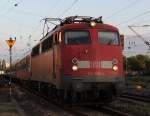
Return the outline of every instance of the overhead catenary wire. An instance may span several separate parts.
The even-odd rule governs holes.
[[[136,34],[138,38],[140,38],[149,48],[150,50],[150,45],[149,41],[148,41],[142,36],[133,29],[133,27],[145,27],[143,26],[128,26],[130,30]]]
[[[134,0],[134,1],[124,7],[119,10],[115,12],[111,15],[105,18],[108,19],[109,19],[113,17],[126,10],[127,10],[138,3],[138,1],[142,1],[140,0]]]
[[[23,28],[35,28],[30,26],[23,23],[19,23],[16,19],[14,19],[12,17],[7,16],[8,12],[11,11],[14,8],[14,6],[16,7],[16,4],[12,4],[15,5],[9,9],[7,10],[7,12],[5,12],[5,14],[4,13],[2,18],[5,18],[20,28],[23,27]],[[18,29],[18,33],[20,31],[20,29]],[[36,28],[36,29],[38,29]],[[39,27],[39,26],[38,26]],[[34,29],[35,30],[35,29]],[[5,35],[6,35],[6,34]],[[8,35],[8,34],[7,35]]]
[[[137,25],[141,23],[144,24],[142,23],[146,23],[150,21],[150,18],[143,18],[147,20],[143,20],[142,18],[142,20],[135,23],[135,25]]]
[[[29,15],[35,17],[43,18],[43,16],[39,14],[34,13],[22,10],[18,9],[20,10],[17,10],[15,9],[16,12],[21,14],[24,15]]]
[[[22,24],[24,28],[25,27],[28,26],[23,24],[23,23],[19,23],[16,19],[12,19],[14,18],[8,16],[9,13],[13,11],[14,11],[14,10],[18,5],[19,4],[22,2],[19,0],[19,2],[15,1],[11,1],[13,2],[9,4],[11,5],[6,5],[10,7],[6,10],[5,11],[3,14],[0,14],[1,17],[6,19],[20,28],[22,27]],[[9,33],[5,34],[5,35],[9,35],[9,36],[12,34],[7,34]],[[21,29],[18,29],[18,33],[20,30]],[[9,0],[9,1],[10,1],[11,0]],[[8,2],[8,1],[7,0],[7,2]]]
[[[0,8],[2,9],[4,9],[0,11],[3,11],[5,8],[5,7],[9,6],[7,5],[10,0],[7,1],[4,2],[6,3],[1,4]],[[0,15],[1,15],[1,14],[0,13]]]
[[[115,26],[121,26],[119,25],[125,24],[138,18],[139,17],[140,17],[149,13],[150,13],[150,10],[146,11],[135,16],[120,23]]]
[[[12,6],[8,9],[7,10],[5,13],[1,14],[0,15],[2,18],[5,18],[19,27],[20,27],[20,24],[15,20],[7,16],[9,12],[10,14],[11,10],[12,12],[14,8],[18,6],[18,3],[13,3],[13,5],[10,5]]]
[[[12,7],[8,9],[5,13],[1,14],[2,16],[5,15],[6,15],[12,11],[13,11],[14,7]]]
[[[133,38],[138,39],[134,37],[138,37],[135,35],[126,35],[127,38]],[[150,35],[150,33],[143,33],[145,34],[140,34],[141,36],[145,36],[146,37]]]
[[[48,12],[50,12],[52,16],[54,14],[54,10],[57,9],[62,0],[56,0],[52,7],[51,6],[48,10]]]
[[[10,12],[14,11],[14,10],[18,5],[18,3],[17,2],[13,3],[15,2],[12,3],[8,5],[7,4],[7,8],[5,8],[5,10],[0,14],[1,18],[5,18],[12,22],[14,24],[18,26],[19,27],[18,31],[12,30],[15,32],[19,32],[21,27],[25,27],[25,24],[24,23],[19,23],[17,20],[19,19],[14,19],[11,17],[9,15]],[[9,34],[10,33],[2,33],[5,35],[11,36],[12,34],[15,35],[13,33]],[[16,48],[12,49],[15,50],[15,49]],[[24,26],[21,25],[23,24]],[[9,0],[9,1],[10,1],[11,0]],[[5,12],[4,13],[4,11],[5,11]],[[30,26],[30,28],[31,28],[31,27]],[[15,34],[16,36],[16,33]],[[6,38],[6,37],[5,36],[5,38]],[[2,45],[2,47],[3,47],[3,46]],[[1,51],[1,53],[2,53],[2,52]]]
[[[19,3],[17,2],[13,3],[11,3],[11,7],[8,9],[7,10],[7,11],[2,14],[0,14],[0,15],[4,16],[2,15],[6,15],[12,11],[13,11],[14,8],[18,6]]]
[[[65,9],[58,17],[61,17],[71,9],[78,1],[79,0],[74,0],[70,5],[70,6]]]

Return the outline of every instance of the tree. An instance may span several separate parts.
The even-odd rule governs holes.
[[[150,74],[150,58],[146,55],[139,55],[135,56],[132,56],[124,59],[124,67],[127,67],[124,69],[127,69],[128,73],[137,72],[140,74],[144,74],[142,73],[146,74]]]

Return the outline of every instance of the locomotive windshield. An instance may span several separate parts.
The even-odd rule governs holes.
[[[89,44],[91,42],[90,37],[90,35],[88,31],[74,30],[70,30],[72,31],[66,31],[65,34],[65,44],[72,45],[85,44]]]
[[[118,45],[119,43],[119,38],[118,33],[114,32],[109,32],[99,31],[98,34],[98,41],[100,44],[111,45]]]

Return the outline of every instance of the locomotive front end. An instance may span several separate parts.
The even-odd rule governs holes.
[[[112,26],[100,23],[96,23],[95,22],[86,24],[88,23],[83,24],[81,23],[69,24],[65,27],[62,36],[63,34],[62,61],[62,66],[63,88],[65,89],[66,95],[71,96],[72,100],[75,101],[94,101],[96,102],[101,101],[99,102],[109,101],[109,102],[122,91],[124,82],[123,73],[124,75],[123,68],[123,59],[122,52],[123,46],[122,46],[119,34],[118,29]]]

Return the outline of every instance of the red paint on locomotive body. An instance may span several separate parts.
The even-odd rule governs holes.
[[[30,71],[31,65],[31,58],[30,54],[28,55],[21,60],[15,64],[15,70],[16,74],[15,72],[15,77],[19,79],[20,78],[22,80],[28,80],[31,76],[31,69]]]
[[[52,66],[52,60],[51,55],[52,57],[52,51],[51,53],[50,51],[45,53],[38,55],[40,56],[32,57],[31,62],[32,60],[31,70],[32,68],[31,72],[32,70],[32,80],[42,81],[43,80],[44,82],[48,82],[49,81],[48,79],[50,78],[48,78],[52,73],[52,69],[53,71]]]
[[[69,25],[64,25],[62,28],[63,31],[61,32],[66,33],[64,32],[69,30],[74,31],[84,31],[82,30],[89,32],[89,36],[91,41],[87,44],[77,44],[69,45],[65,44],[65,38],[63,35],[62,39],[63,37],[62,55],[62,63],[63,74],[67,76],[79,77],[82,76],[80,77],[86,76],[84,77],[93,76],[102,76],[107,78],[108,77],[115,77],[122,78],[123,76],[123,66],[122,51],[122,47],[119,38],[119,34],[118,29],[110,25],[104,24],[98,24],[94,27],[92,27],[87,24],[67,24]],[[118,45],[105,44],[105,45],[98,42],[98,32],[102,32],[113,32],[118,34]],[[73,65],[72,60],[72,59],[76,58],[77,59],[79,64],[77,65],[84,65],[86,66],[81,66],[77,71],[73,71],[72,68]],[[113,70],[111,66],[114,66],[113,65],[113,60],[116,60],[118,68],[117,72]],[[110,66],[102,67],[103,64],[106,65],[110,65]],[[103,63],[105,63],[106,61],[106,64]]]

